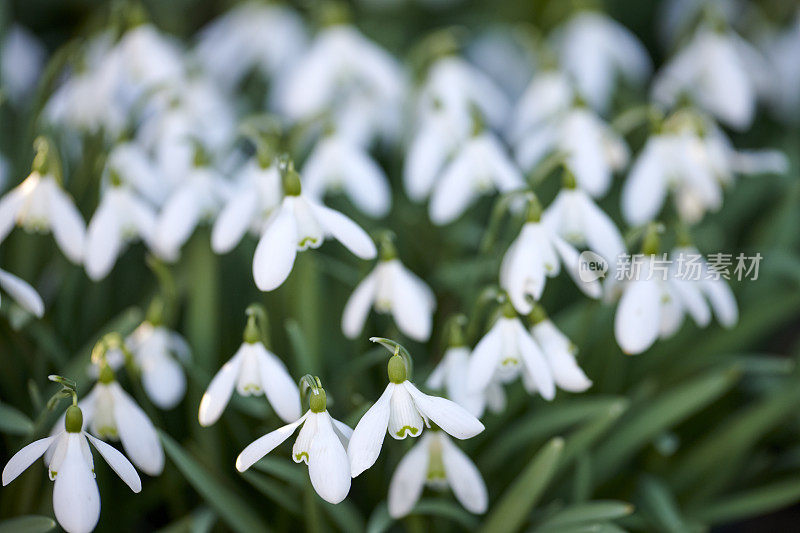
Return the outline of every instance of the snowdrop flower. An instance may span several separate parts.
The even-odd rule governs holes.
[[[254,255],[253,272],[256,285],[263,291],[273,290],[281,285],[291,272],[297,252],[312,248],[318,248],[327,237],[334,237],[353,253],[363,259],[373,259],[377,252],[374,244],[367,234],[352,220],[339,212],[317,203],[301,192],[300,178],[290,163],[283,173],[282,179],[285,198],[265,226]]]
[[[551,370],[554,382],[560,389],[571,392],[583,392],[593,384],[578,365],[576,361],[577,348],[555,325],[547,316],[542,306],[537,304],[530,315],[532,325],[530,331],[531,335],[543,352]]]
[[[504,383],[508,383],[521,375],[526,389],[532,393],[538,391],[545,400],[552,400],[555,396],[556,386],[550,364],[537,343],[523,325],[516,312],[509,302],[505,302],[502,314],[475,347],[470,360],[467,377],[467,385],[470,390],[476,392],[484,391],[493,379],[497,379]]]
[[[597,280],[583,281],[579,274],[579,253],[574,247],[557,234],[555,228],[557,222],[554,218],[549,225],[542,221],[541,207],[538,200],[534,196],[530,201],[525,222],[519,234],[509,247],[502,260],[500,271],[500,285],[507,293],[515,309],[522,314],[531,313],[532,307],[529,297],[537,301],[541,298],[547,277],[556,277],[560,272],[562,264],[579,289],[592,298],[600,298],[603,289]]]
[[[762,47],[777,79],[772,83],[769,92],[770,106],[776,119],[783,121],[797,121],[800,117],[800,91],[792,90],[800,85],[800,65],[796,59],[800,56],[800,11],[792,23],[785,29],[767,37]]]
[[[571,82],[565,73],[557,70],[546,70],[533,77],[517,103],[510,119],[508,131],[508,138],[515,142],[519,140],[526,134],[541,127],[558,116],[566,114],[573,105],[576,96]]]
[[[308,465],[309,477],[316,492],[325,500],[334,504],[340,503],[347,495],[351,486],[350,466],[345,448],[353,432],[349,426],[331,417],[326,408],[326,393],[317,380],[309,397],[309,410],[297,420],[261,437],[246,447],[237,458],[236,467],[238,471],[243,472],[291,436],[298,427],[302,426],[292,450],[292,458],[297,463],[304,462]],[[308,378],[310,383],[314,381],[308,375],[304,380]]]
[[[420,342],[428,340],[431,332],[432,316],[437,304],[433,292],[424,282],[405,267],[397,257],[393,244],[387,238],[381,248],[381,257],[375,269],[360,282],[346,303],[342,317],[342,332],[349,338],[355,338],[362,330],[371,306],[379,313],[390,313],[401,332],[411,338]]]
[[[263,161],[258,157],[246,163],[240,173],[240,180],[214,222],[211,238],[212,248],[216,253],[227,253],[237,245],[248,230],[257,235],[261,234],[269,217],[280,204],[282,197],[281,178],[277,163],[271,160]]]
[[[20,278],[0,268],[0,287],[9,295],[23,308],[27,311],[40,318],[44,315],[44,304],[41,298],[34,288]]]
[[[92,444],[109,465],[136,494],[141,491],[141,481],[135,469],[124,455],[111,446],[82,430],[83,418],[80,407],[73,405],[68,408],[65,416],[64,429],[59,429],[56,434],[33,442],[23,448],[9,460],[2,473],[2,481],[3,487],[11,482],[47,451],[53,454],[48,464],[49,479],[55,481],[53,491],[53,506],[56,518],[63,529],[69,533],[88,533],[93,530],[98,521],[100,512],[100,495],[95,479],[93,458],[88,443]]]
[[[14,103],[19,103],[30,97],[41,72],[46,56],[46,52],[40,41],[29,31],[20,25],[14,24],[8,30],[0,48],[0,77],[4,89]]]
[[[97,281],[106,277],[113,267],[118,257],[122,252],[126,243],[139,239],[149,243],[153,238],[157,216],[151,205],[137,196],[131,186],[124,184],[116,173],[110,172],[109,182],[102,192],[99,204],[88,226],[86,237],[85,266],[87,273],[92,280]]]
[[[620,232],[612,220],[603,210],[599,208],[585,191],[575,188],[575,181],[573,176],[565,172],[565,186],[542,214],[542,222],[552,233],[561,237],[576,247],[586,247],[605,258],[613,266],[616,262],[618,257],[625,252],[626,248]]]
[[[384,392],[372,407],[368,410],[357,424],[349,443],[347,451],[353,478],[373,465],[379,456],[386,433],[398,440],[404,439],[409,435],[416,437],[421,436],[425,424],[429,427],[432,422],[449,434],[459,439],[471,438],[485,429],[481,422],[462,407],[450,400],[425,394],[419,391],[408,379],[407,362],[398,354],[402,352],[407,357],[407,352],[400,345],[385,339],[372,338],[373,342],[380,342],[395,353],[390,359],[388,369],[390,382]]]
[[[98,381],[92,389],[78,404],[83,414],[83,426],[102,439],[120,441],[126,453],[140,470],[152,476],[160,475],[164,467],[164,453],[156,428],[146,414],[130,395],[126,393],[115,379],[113,370],[105,363],[101,368]],[[52,463],[56,459],[55,448],[51,448],[45,459]],[[59,420],[52,432],[57,432],[61,424]]]
[[[264,395],[278,416],[286,422],[297,421],[301,413],[298,389],[283,362],[263,345],[261,331],[257,323],[257,316],[265,317],[261,310],[251,306],[248,310],[248,320],[244,335],[244,341],[236,353],[213,378],[201,400],[198,417],[201,425],[210,426],[218,420],[228,403],[235,387],[241,395]]]
[[[611,183],[612,173],[626,166],[629,156],[629,150],[623,139],[595,114],[587,108],[576,107],[565,114],[554,117],[548,122],[531,129],[515,143],[515,157],[522,170],[532,170],[548,153],[561,152],[565,155],[565,165],[575,176],[578,186],[594,197],[601,197],[606,193]]]
[[[454,444],[444,432],[433,430],[425,433],[400,461],[390,481],[388,497],[388,507],[390,516],[397,519],[409,514],[420,497],[425,485],[435,489],[443,490],[449,486],[462,506],[472,513],[481,514],[486,511],[488,504],[488,496],[486,486],[480,473],[470,458]]]
[[[183,53],[178,42],[162,33],[153,24],[141,24],[127,31],[116,45],[126,78],[124,83],[127,91],[133,91],[136,95],[140,95],[149,90],[172,83],[181,78],[184,72]],[[130,98],[135,101],[135,96]]]
[[[0,243],[4,240],[15,224],[21,226],[28,231],[46,232],[51,231],[57,243],[66,257],[74,263],[80,263],[83,258],[85,242],[85,225],[80,213],[67,193],[63,190],[56,176],[60,176],[60,166],[53,160],[56,156],[51,143],[40,138],[36,142],[37,155],[34,161],[34,170],[23,182],[0,199]],[[48,173],[49,169],[56,173]]]
[[[699,106],[715,116],[727,125],[740,130],[746,129],[752,122],[759,92],[768,91],[768,82],[774,78],[768,65],[758,52],[733,32],[721,33],[705,28],[698,31],[691,42],[676,55],[656,76],[652,90],[653,98],[664,105],[673,107],[682,95],[687,95]]]
[[[443,225],[455,220],[474,202],[477,196],[496,190],[502,193],[522,188],[525,183],[522,175],[506,154],[499,141],[490,132],[486,131],[468,140],[458,151],[451,161],[443,170],[441,176],[433,187],[429,209],[430,218],[436,225]]]
[[[621,76],[627,81],[638,85],[643,83],[652,69],[651,62],[644,47],[634,34],[608,16],[598,12],[583,11],[572,17],[565,25],[557,31],[556,46],[558,50],[561,67],[574,79],[579,92],[594,109],[600,112],[606,111],[610,102],[616,76]]]
[[[131,186],[140,195],[154,206],[161,206],[167,198],[169,190],[164,178],[153,160],[141,144],[133,141],[125,141],[115,144],[109,152],[106,165],[108,170],[114,172],[120,177],[122,182]]]
[[[387,215],[391,206],[391,191],[387,177],[381,167],[376,163],[365,149],[342,135],[334,134],[320,140],[310,154],[302,169],[303,185],[309,197],[321,201],[326,192],[342,190],[356,207],[370,217],[381,218]]]

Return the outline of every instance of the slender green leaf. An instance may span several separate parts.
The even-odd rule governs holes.
[[[649,516],[660,531],[667,533],[683,533],[689,529],[682,516],[675,497],[663,482],[650,476],[645,476],[642,480],[640,488],[641,500],[641,510]]]
[[[730,495],[700,506],[689,513],[691,517],[703,523],[716,524],[730,523],[747,517],[765,514],[796,503],[800,500],[800,480],[796,475],[788,479],[758,488],[746,490],[736,494]]]
[[[543,527],[551,529],[560,527],[573,526],[577,524],[582,524],[586,522],[594,522],[612,520],[632,514],[634,508],[632,504],[623,501],[607,500],[598,500],[570,506],[558,512],[546,520],[536,531],[540,531]]]
[[[8,404],[0,403],[0,433],[5,433],[15,435],[28,435],[34,430],[34,424],[25,414]]]
[[[296,515],[302,515],[301,508],[299,503],[298,494],[293,494],[294,491],[288,490],[286,486],[256,472],[246,471],[241,474],[244,479],[268,498],[273,501],[281,507]]]
[[[0,523],[0,533],[41,533],[49,531],[55,528],[56,522],[50,517],[31,515],[27,515],[5,520]]]

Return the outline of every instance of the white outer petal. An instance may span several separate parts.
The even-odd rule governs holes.
[[[270,352],[259,342],[254,345],[259,367],[262,388],[272,407],[281,419],[287,422],[297,420],[301,415],[300,396],[298,386],[290,375],[284,363],[274,354]]]
[[[402,384],[412,397],[415,405],[422,416],[432,421],[439,426],[442,430],[459,439],[471,438],[484,430],[484,425],[475,417],[465,409],[454,402],[443,398],[424,394],[407,380]]]
[[[315,415],[317,419],[317,430],[312,441],[309,456],[309,474],[312,485],[318,494],[325,500],[333,504],[340,503],[348,494],[351,484],[350,463],[346,452],[339,438],[335,433],[330,415],[326,411]]]
[[[374,464],[378,457],[387,431],[390,413],[390,400],[395,387],[394,383],[389,383],[383,393],[371,408],[365,413],[356,426],[348,444],[347,454],[350,461],[352,477],[356,477]]]
[[[141,481],[139,476],[134,467],[123,454],[115,448],[90,434],[84,433],[90,444],[91,442],[104,459],[115,472],[131,489],[135,493],[141,492]]]
[[[412,447],[400,461],[391,478],[388,491],[388,509],[391,517],[397,519],[407,515],[412,509],[421,496],[428,475],[429,449],[430,439],[434,438],[431,432],[427,432],[421,437],[419,442]]]
[[[180,364],[168,354],[149,354],[142,366],[142,384],[148,396],[159,408],[167,410],[176,406],[184,396],[186,389],[186,377]]]
[[[59,468],[55,481],[53,491],[53,506],[56,518],[63,529],[69,533],[88,533],[92,531],[98,522],[100,511],[100,494],[91,469],[87,463],[83,453],[81,440],[85,441],[85,437],[78,432],[64,435],[68,440],[65,456]]]
[[[544,355],[539,347],[528,332],[524,327],[519,319],[515,319],[512,323],[521,357],[526,368],[529,373],[542,397],[549,401],[555,397],[555,383],[551,372]]]
[[[357,224],[352,220],[343,214],[320,204],[309,202],[313,213],[327,234],[331,235],[344,245],[350,251],[357,256],[363,259],[371,259],[375,258],[377,254],[377,250],[372,240],[366,232]]]
[[[253,259],[253,273],[256,284],[261,291],[270,291],[275,289],[283,283],[291,272],[297,252],[297,229],[293,211],[293,198],[286,198],[259,240]]]
[[[275,430],[261,437],[250,444],[240,453],[236,460],[236,467],[239,472],[243,472],[291,436],[299,425],[303,423],[309,415],[309,411],[296,421]]]
[[[393,270],[394,277],[392,285],[392,315],[400,331],[411,338],[421,342],[426,341],[430,337],[432,324],[432,315],[435,308],[435,297],[431,289],[419,278],[398,262]]]
[[[228,361],[223,366],[213,378],[203,396],[199,407],[198,418],[201,426],[209,426],[215,423],[223,412],[229,401],[234,389],[238,375],[241,362],[241,355],[239,351]]]
[[[214,252],[220,254],[229,252],[239,243],[256,215],[258,207],[258,195],[256,191],[248,188],[241,191],[232,197],[218,215],[213,226],[211,238],[211,245]]]
[[[45,453],[59,435],[50,435],[52,436],[37,440],[27,445],[18,451],[8,462],[4,468],[2,474],[2,485],[5,486],[17,477],[40,457]]]
[[[493,376],[501,359],[503,342],[501,326],[502,317],[493,326],[478,343],[475,347],[469,362],[467,381],[467,386],[470,392],[476,393],[483,391],[487,387]]]
[[[120,386],[116,381],[110,385],[112,396],[114,400],[114,416],[121,442],[126,453],[141,470],[152,476],[158,475],[163,471],[164,463],[164,452],[159,437],[153,424],[142,409],[135,402]]]
[[[71,199],[54,181],[47,190],[49,194],[49,203],[51,211],[51,226],[54,237],[59,246],[67,258],[74,263],[78,264],[82,261],[85,247],[85,224],[83,219]]]
[[[112,203],[106,196],[93,215],[87,230],[86,247],[84,262],[87,273],[92,280],[96,281],[104,278],[113,267],[122,247],[122,231],[119,218],[120,214],[117,210],[119,206]]]
[[[446,477],[450,486],[459,502],[470,512],[480,514],[486,512],[488,504],[488,495],[486,486],[479,471],[471,459],[452,442],[445,434],[440,435],[442,445],[442,458]]]
[[[374,270],[358,284],[345,305],[342,316],[342,330],[345,336],[351,339],[355,338],[362,330],[368,314],[373,302],[377,285],[377,274]]]
[[[44,304],[41,298],[34,288],[22,279],[6,271],[0,269],[0,287],[4,290],[22,307],[39,318],[43,317],[44,311]]]
[[[643,279],[629,282],[620,300],[615,317],[615,335],[618,343],[624,352],[630,354],[639,354],[651,346],[658,336],[660,321],[660,303],[661,293],[656,280],[647,280]]]

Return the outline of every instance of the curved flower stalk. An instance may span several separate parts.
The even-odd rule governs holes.
[[[554,116],[549,121],[522,129],[526,131],[514,143],[516,161],[523,170],[530,171],[550,153],[559,152],[564,153],[564,164],[574,175],[578,186],[595,198],[605,195],[610,186],[613,173],[626,167],[629,157],[629,150],[624,140],[591,110],[581,107],[574,107],[566,113]]]
[[[82,430],[83,416],[81,408],[77,406],[73,388],[73,404],[66,411],[64,419],[53,435],[36,441],[24,447],[9,460],[2,473],[3,487],[11,482],[46,452],[52,454],[48,464],[49,478],[54,481],[53,496],[53,506],[56,518],[63,529],[69,533],[88,533],[94,529],[99,519],[100,509],[100,495],[95,479],[93,457],[89,446],[90,442],[109,465],[136,494],[141,491],[141,481],[135,469],[124,455],[111,446]]]
[[[435,489],[444,490],[450,487],[458,500],[465,509],[476,514],[482,514],[487,511],[488,501],[487,490],[481,474],[470,458],[454,444],[444,431],[432,430],[425,433],[400,461],[390,481],[388,496],[389,515],[396,519],[408,515],[420,497],[425,486]]]
[[[253,264],[253,273],[256,284],[261,291],[272,291],[283,283],[291,272],[297,252],[312,248],[318,248],[324,241],[326,237],[333,237],[338,240],[355,255],[363,259],[372,259],[377,255],[377,251],[373,242],[360,226],[339,212],[317,203],[302,193],[300,177],[290,163],[282,172],[284,197],[280,205],[265,226],[254,255]]]
[[[47,138],[39,137],[35,142],[36,153],[31,174],[19,185],[4,195],[0,200],[0,242],[2,242],[16,224],[31,232],[52,232],[56,242],[66,257],[72,262],[78,264],[83,260],[85,241],[85,224],[81,215],[68,194],[61,186],[61,168],[55,148]]]
[[[40,318],[44,315],[44,303],[35,289],[22,279],[0,268],[0,288],[13,298],[23,309]]]
[[[379,262],[373,270],[357,286],[346,303],[342,316],[342,332],[349,338],[355,338],[362,330],[370,308],[374,307],[378,313],[390,313],[399,330],[404,334],[417,341],[425,341],[430,337],[433,313],[436,307],[436,300],[433,291],[418,277],[406,268],[397,257],[396,251],[390,240],[386,239],[382,244]]]
[[[259,157],[246,162],[239,175],[240,178],[229,198],[219,213],[214,223],[211,238],[212,249],[219,254],[230,252],[249,230],[254,235],[260,235],[270,216],[280,204],[282,198],[281,177],[277,162],[271,161],[262,162]]]
[[[374,161],[365,148],[342,135],[334,133],[318,141],[302,168],[303,186],[309,197],[320,201],[327,192],[342,191],[359,210],[373,218],[384,218],[391,208],[391,191],[388,180],[382,168]]]
[[[450,162],[445,166],[432,189],[429,210],[431,221],[438,225],[444,225],[457,219],[480,195],[497,191],[504,193],[522,188],[525,183],[521,173],[507,155],[499,140],[488,131],[483,131],[465,142],[457,151]]]
[[[246,447],[236,459],[236,467],[239,472],[243,472],[291,436],[298,427],[302,426],[292,450],[292,459],[297,463],[303,462],[307,464],[312,485],[317,493],[325,500],[334,504],[340,503],[348,494],[351,484],[350,468],[346,448],[353,432],[349,426],[331,417],[327,410],[327,396],[318,379],[305,375],[301,382],[303,389],[310,388],[309,408],[303,416],[291,423],[261,437]]]
[[[574,80],[579,93],[595,110],[602,113],[606,111],[610,103],[616,79],[620,77],[632,84],[640,85],[645,82],[652,69],[652,64],[645,48],[633,33],[604,13],[589,11],[582,11],[572,17],[560,28],[556,30],[555,47],[558,51],[560,66]]]
[[[431,421],[444,431],[460,440],[470,438],[483,431],[484,427],[480,421],[462,407],[450,400],[424,394],[408,380],[410,360],[407,351],[394,341],[373,337],[372,342],[378,342],[393,351],[394,355],[390,358],[388,369],[390,382],[381,396],[365,414],[357,424],[349,443],[347,452],[353,477],[357,476],[374,464],[379,455],[387,432],[395,439],[402,440],[408,436],[417,437],[421,435],[426,424],[429,428]]]
[[[227,90],[233,90],[247,74],[255,70],[267,78],[279,78],[299,56],[306,44],[305,30],[301,20],[294,11],[283,6],[266,4],[252,1],[240,4],[201,29],[193,53],[205,71]]]
[[[759,94],[768,91],[768,80],[774,79],[768,64],[759,52],[732,31],[721,32],[708,28],[701,28],[687,45],[665,66],[656,75],[652,89],[653,98],[663,105],[674,106],[682,95],[688,95],[695,104],[712,114],[727,125],[740,130],[748,128],[752,122]]]
[[[603,289],[598,280],[584,281],[579,274],[579,253],[574,247],[557,234],[554,229],[557,219],[553,218],[549,226],[542,221],[541,207],[537,198],[531,197],[529,201],[525,222],[518,236],[512,243],[504,255],[500,270],[500,285],[507,293],[515,309],[522,314],[530,313],[532,309],[529,297],[536,301],[540,299],[545,287],[546,277],[556,277],[560,272],[562,264],[579,289],[592,298],[600,298]],[[599,217],[595,211],[594,215]]]
[[[265,347],[263,340],[266,323],[258,324],[256,320],[266,321],[266,313],[258,306],[252,306],[247,310],[248,318],[244,333],[244,342],[234,355],[213,378],[201,400],[198,416],[201,426],[209,426],[217,421],[226,407],[235,388],[242,395],[264,395],[278,416],[287,423],[297,420],[301,415],[299,392],[284,363],[274,354]]]
[[[406,81],[402,70],[394,58],[360,33],[355,27],[344,23],[324,28],[315,38],[308,49],[278,82],[273,96],[276,108],[293,123],[308,121],[328,115],[336,131],[361,145],[368,145],[374,137],[394,138],[399,131],[401,106],[405,93]]]

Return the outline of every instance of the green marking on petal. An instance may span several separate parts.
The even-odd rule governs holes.
[[[409,433],[413,436],[416,436],[419,431],[419,429],[415,427],[409,426],[404,426],[400,429],[396,433],[398,437],[403,437],[407,431]]]
[[[306,462],[308,462],[309,458],[309,456],[307,452],[302,452],[298,454],[295,454],[295,458],[296,462],[300,462],[304,460],[304,457]]]

